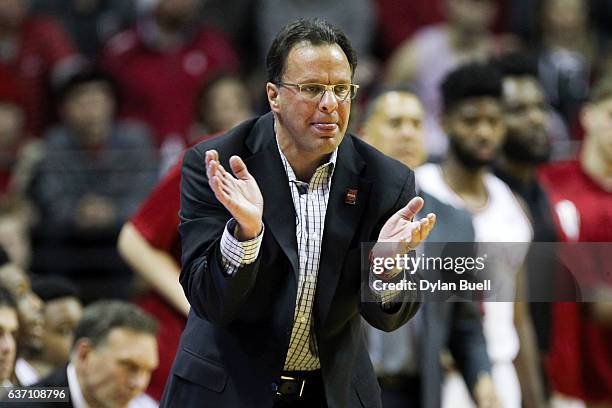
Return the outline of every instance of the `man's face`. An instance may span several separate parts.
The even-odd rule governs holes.
[[[38,351],[42,350],[44,333],[43,302],[31,289],[29,281],[25,274],[20,268],[13,264],[9,263],[0,268],[0,284],[4,285],[11,293],[17,302],[20,325],[19,342],[21,347],[26,347]]]
[[[546,0],[543,5],[543,26],[545,30],[565,36],[572,35],[585,28],[588,23],[588,3],[582,0]]]
[[[30,264],[31,252],[29,237],[29,229],[25,222],[22,219],[10,216],[0,216],[0,244],[7,254],[11,262],[24,269]]]
[[[94,82],[85,83],[74,88],[66,97],[62,110],[64,118],[68,125],[76,131],[80,137],[80,141],[84,146],[89,147],[96,146],[105,141],[100,138],[111,122],[113,118],[115,106],[113,95],[111,89],[106,83],[99,81],[92,81]]]
[[[463,30],[480,32],[487,31],[493,23],[497,10],[496,1],[490,0],[446,0],[445,4],[445,8],[448,21],[453,25]]]
[[[582,124],[586,131],[586,137],[593,140],[596,147],[596,151],[600,154],[603,160],[612,164],[612,98],[608,98],[597,103],[589,104],[585,107],[582,117]]]
[[[444,115],[444,128],[449,138],[451,150],[465,167],[475,170],[492,163],[495,159],[504,141],[506,131],[500,100],[490,97],[473,97],[459,103],[449,112]]]
[[[18,28],[27,15],[30,1],[28,0],[0,0],[0,27],[6,27],[12,29]]]
[[[551,147],[546,128],[548,118],[545,99],[543,91],[536,79],[528,76],[522,77],[508,77],[504,79],[503,88],[503,98],[507,135],[504,147],[504,152],[511,160],[534,164],[545,162],[549,158]]]
[[[82,307],[80,302],[77,298],[71,297],[66,297],[48,301],[45,306],[44,316],[45,318],[45,331],[44,342],[45,360],[57,366],[61,366],[69,360],[69,356],[73,341],[74,330],[82,314]]]
[[[205,119],[207,130],[211,133],[215,133],[232,128],[232,127],[253,116],[250,105],[250,99],[248,91],[243,83],[236,79],[230,78],[219,80],[209,91],[205,98],[203,98],[199,107],[201,114]]]
[[[143,392],[149,384],[151,373],[158,365],[158,352],[156,339],[153,335],[135,331],[125,328],[114,328],[108,335],[106,341],[95,347],[90,347],[86,353],[79,353],[77,373],[79,373],[79,380],[85,396],[90,398],[103,407],[113,408],[126,407],[130,400]]]
[[[322,157],[333,152],[342,140],[347,129],[351,104],[350,96],[340,102],[331,91],[325,92],[321,97],[310,99],[301,94],[296,87],[267,83],[267,93],[271,108],[277,119],[277,132],[281,148],[292,153],[308,157]],[[288,83],[315,83],[333,85],[351,83],[351,69],[345,54],[337,44],[314,46],[307,42],[303,42],[294,46],[288,54],[285,71],[281,81]]]
[[[374,111],[364,126],[364,133],[367,141],[384,153],[402,162],[412,168],[417,167],[425,161],[426,153],[423,138],[423,107],[415,96],[407,92],[399,92],[395,91],[386,93],[375,102]]]
[[[18,318],[16,310],[9,307],[4,306],[0,308],[0,382],[1,382],[10,378],[13,371],[16,354],[16,339],[18,328]]]
[[[197,0],[160,0],[155,11],[155,15],[159,24],[163,26],[164,28],[172,30],[178,30],[193,21],[198,17],[199,13],[200,2]]]
[[[24,120],[24,115],[22,109],[17,105],[0,101],[0,149],[7,150],[13,149],[22,135]]]

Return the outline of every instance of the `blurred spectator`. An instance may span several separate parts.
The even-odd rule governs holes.
[[[536,61],[525,54],[515,53],[502,56],[495,62],[504,77],[502,98],[507,131],[502,153],[495,169],[495,174],[510,186],[514,193],[520,196],[527,205],[534,234],[533,243],[551,243],[558,241],[549,200],[537,177],[537,167],[549,161],[551,153],[551,139],[547,131],[550,118],[550,110],[542,87],[539,81]],[[545,358],[549,350],[551,321],[551,304],[535,300],[542,299],[553,299],[551,283],[555,278],[556,262],[552,259],[543,259],[544,246],[535,245],[527,256],[526,262],[527,282],[530,301],[529,305],[541,357]],[[538,362],[544,374],[544,360]],[[553,247],[548,245],[546,250]]]
[[[205,84],[202,88],[198,96],[196,106],[196,122],[192,127],[189,134],[188,144],[192,144],[204,135],[212,135],[231,128],[243,121],[252,118],[254,115],[249,93],[246,84],[238,77],[226,74],[221,74],[216,77]]]
[[[94,288],[95,279],[83,286],[81,292],[85,299],[94,297],[127,297],[130,279],[129,270],[121,261],[115,249],[115,241],[121,226],[137,208],[140,202],[152,188],[157,178],[156,154],[146,129],[135,123],[114,121],[115,96],[112,81],[101,72],[86,70],[74,75],[59,91],[62,123],[49,131],[45,138],[45,156],[31,189],[33,199],[41,212],[41,220],[36,230],[35,251],[33,270],[44,274],[53,273],[71,276],[81,284],[95,278],[102,286]]]
[[[0,81],[0,244],[8,253],[10,259],[24,269],[29,267],[30,253],[29,230],[35,215],[30,204],[25,195],[26,186],[30,181],[33,173],[33,169],[40,160],[42,156],[40,152],[40,141],[28,138],[24,126],[25,113],[22,104],[22,99],[15,84],[8,81]]]
[[[197,93],[202,85],[217,72],[236,71],[239,61],[232,48],[220,32],[200,24],[198,17],[202,2],[195,0],[155,0],[150,2],[150,10],[130,29],[116,35],[109,41],[102,57],[102,64],[115,76],[122,91],[122,115],[141,120],[150,125],[155,132],[157,143],[161,148],[163,164],[173,162],[184,148],[189,129],[195,118]]]
[[[537,364],[537,350],[531,320],[525,303],[513,300],[524,299],[524,259],[533,233],[527,216],[508,186],[492,174],[491,167],[503,145],[506,129],[502,107],[502,79],[497,69],[485,63],[470,63],[459,67],[447,75],[441,86],[444,104],[443,121],[449,140],[449,151],[440,165],[428,163],[415,170],[421,189],[443,202],[468,211],[473,215],[475,235],[479,253],[488,255],[487,271],[505,279],[504,283],[498,282],[496,294],[483,303],[484,318],[483,322],[488,354],[492,364],[492,374],[496,389],[504,407],[543,407],[544,397]],[[449,398],[448,393],[459,391],[447,386],[446,406],[463,406],[470,403],[467,390],[462,386],[464,397],[459,392]],[[510,245],[518,242],[526,244],[522,246]]]
[[[444,22],[445,17],[443,7],[444,0],[413,0],[408,4],[402,0],[376,0],[378,21],[378,27],[381,38],[382,51],[386,57],[406,40],[412,37],[420,28]]]
[[[440,158],[446,151],[448,142],[440,125],[441,101],[439,86],[446,74],[461,63],[473,60],[484,60],[501,51],[514,46],[513,41],[509,36],[495,37],[491,30],[498,6],[496,0],[444,0],[444,10],[447,23],[426,27],[418,31],[411,39],[407,40],[398,48],[389,61],[386,81],[390,83],[407,83],[413,85],[418,96],[423,102],[426,114],[425,123],[426,146],[429,153],[434,158]]]
[[[495,170],[497,175],[525,200],[529,207],[534,224],[534,242],[553,242],[557,240],[548,200],[536,177],[537,166],[547,163],[551,154],[552,142],[548,133],[549,109],[544,91],[539,81],[536,63],[525,54],[514,53],[505,55],[495,61],[503,76],[503,88],[502,99],[507,132],[505,141]]]
[[[45,324],[45,330],[43,339],[44,343],[43,351],[39,359],[40,374],[43,378],[53,371],[63,367],[68,363],[70,351],[73,343],[75,328],[82,315],[82,304],[78,297],[78,288],[68,280],[60,277],[41,277],[32,281],[32,290],[44,301],[44,309],[43,313]]]
[[[597,53],[596,38],[590,25],[587,0],[541,0],[539,25],[539,55],[540,77],[548,98],[555,109],[560,112],[569,127],[574,125],[580,108],[588,96],[588,89],[591,77],[591,71],[596,61]]]
[[[579,160],[555,163],[543,169],[540,175],[544,186],[550,195],[551,205],[555,212],[555,223],[561,240],[568,242],[608,243],[612,241],[612,76],[608,75],[594,85],[589,100],[581,112],[580,119],[585,130],[585,136]],[[602,301],[590,303],[560,302],[553,305],[552,341],[549,362],[550,375],[553,390],[565,396],[584,400],[588,407],[606,407],[612,405],[612,342],[612,305],[610,301],[612,297],[611,266],[600,258],[592,256],[585,256],[580,259],[581,268],[578,272],[582,274],[588,270],[597,270],[601,276],[607,277],[608,282],[597,282],[597,288],[602,291],[594,298]]]
[[[148,384],[151,372],[157,365],[156,322],[133,305],[118,301],[101,301],[86,307],[75,331],[75,340],[68,365],[57,370],[37,383],[32,387],[69,387],[70,404],[63,403],[59,406],[82,407],[110,407],[117,408],[143,406],[143,401],[148,401],[148,406],[155,406],[154,402],[142,395]],[[34,408],[38,407],[45,408],[50,407],[48,402],[39,402],[28,405]]]
[[[0,67],[0,206],[5,212],[7,208],[26,207],[25,198],[25,190],[32,177],[33,170],[42,157],[40,140],[30,137],[25,128],[25,111],[23,105],[23,98],[15,82],[5,79],[9,77],[8,73]]]
[[[479,407],[499,407],[499,402],[491,377],[491,367],[487,353],[481,318],[477,304],[468,302],[434,302],[424,302],[416,317],[403,326],[389,334],[368,326],[368,347],[382,390],[383,407],[388,408],[438,408],[441,404],[441,386],[443,378],[441,355],[444,349],[448,347],[466,383]],[[364,140],[414,169],[426,160],[422,122],[424,114],[422,106],[414,94],[402,88],[389,88],[369,103],[368,116],[363,124]],[[426,193],[419,191],[426,203],[420,214],[435,213],[437,217],[436,227],[431,231],[423,250],[427,256],[435,256],[439,246],[430,247],[429,243],[450,242],[474,242],[474,230],[471,216],[467,212],[443,203]]]
[[[134,0],[31,0],[33,11],[52,15],[57,18],[68,33],[82,55],[92,60],[96,57],[100,48],[110,37],[128,26],[136,17],[136,5]]]
[[[364,88],[372,80],[377,68],[372,53],[373,42],[376,29],[375,10],[371,0],[354,0],[346,2],[331,2],[323,0],[260,0],[255,14],[257,39],[262,60],[265,53],[270,47],[279,30],[287,23],[298,18],[322,18],[345,32],[359,56],[359,63],[354,74],[353,82],[359,84]]]
[[[0,284],[10,291],[17,304],[17,309],[20,323],[19,328],[18,344],[19,356],[15,365],[15,375],[19,384],[23,386],[31,385],[39,379],[40,374],[37,362],[43,350],[44,323],[42,311],[44,306],[40,298],[32,291],[29,279],[26,273],[14,264],[9,262],[0,266]]]
[[[9,192],[11,181],[21,147],[28,138],[24,128],[25,122],[25,113],[23,107],[23,101],[15,84],[9,80],[8,74],[0,78],[0,193],[3,199]]]
[[[15,263],[16,265],[25,270],[29,267],[30,263],[31,252],[29,236],[28,221],[24,219],[22,215],[17,212],[8,212],[4,213],[0,213],[0,245],[6,252],[11,262]]]
[[[19,327],[19,323],[16,303],[12,295],[7,289],[0,285],[0,388],[0,399],[4,396],[7,390],[5,387],[11,387],[13,384],[13,370],[15,362],[17,350],[17,336]]]
[[[184,328],[190,307],[179,281],[181,249],[178,231],[180,202],[180,185],[182,160],[179,160],[140,207],[138,211],[123,228],[119,237],[118,246],[121,255],[137,274],[143,278],[152,290],[136,300],[139,306],[156,318],[160,324],[158,335],[160,363],[157,369],[153,372],[150,385],[147,393],[157,400],[161,399],[165,384],[177,351],[180,337]]]
[[[3,0],[0,4],[0,83],[7,81],[14,83],[22,96],[25,110],[25,120],[27,132],[39,137],[50,119],[49,91],[52,84],[57,82],[74,70],[79,61],[71,41],[58,24],[51,17],[34,16],[29,13],[29,0]]]

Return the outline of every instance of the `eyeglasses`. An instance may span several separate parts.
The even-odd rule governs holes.
[[[292,83],[280,82],[276,85],[297,87],[299,91],[300,95],[308,99],[314,100],[322,96],[328,90],[334,94],[338,101],[344,101],[349,95],[351,100],[356,97],[359,85],[353,84],[343,84],[329,85],[314,83],[296,84]]]

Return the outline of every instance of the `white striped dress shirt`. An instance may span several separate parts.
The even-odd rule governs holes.
[[[296,234],[298,249],[299,267],[296,302],[292,332],[284,369],[290,371],[306,371],[318,369],[320,365],[313,327],[312,311],[314,303],[320,258],[324,224],[332,177],[337,156],[337,148],[332,154],[328,162],[318,167],[308,183],[297,180],[294,171],[279,146],[278,147],[281,159],[289,180],[289,184],[296,215]],[[264,230],[255,238],[241,243],[233,235],[235,220],[228,221],[221,240],[221,252],[225,271],[231,275],[238,269],[255,261],[258,255]]]

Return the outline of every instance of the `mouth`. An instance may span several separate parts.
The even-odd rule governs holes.
[[[29,335],[35,338],[43,338],[45,334],[45,331],[44,326],[40,325],[35,325],[31,327]]]
[[[481,145],[476,149],[476,153],[479,158],[488,158],[494,155],[495,153],[495,149],[490,145]]]
[[[339,127],[337,123],[333,122],[316,122],[312,123],[312,125],[317,131],[325,133],[335,132],[337,131]]]

